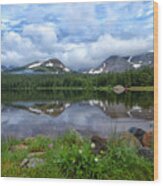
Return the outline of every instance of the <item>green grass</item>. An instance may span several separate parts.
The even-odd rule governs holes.
[[[89,91],[97,91],[110,92],[112,91],[112,87],[110,86],[93,87],[65,87],[60,86],[56,87],[37,87],[34,89],[39,90],[47,90],[62,91],[80,91],[84,90]],[[152,86],[132,86],[127,88],[130,91],[154,91],[154,87]],[[18,88],[12,88],[12,90],[33,90],[33,88],[25,87],[27,88],[22,87],[22,88],[20,87]]]
[[[2,177],[33,177],[42,178],[40,177],[49,178],[62,178],[85,179],[108,179],[121,180],[119,179],[128,180],[153,180],[153,162],[149,160],[139,156],[137,153],[137,149],[131,147],[125,142],[121,140],[115,139],[108,141],[106,151],[102,151],[97,156],[92,152],[91,143],[89,139],[83,138],[75,132],[70,132],[54,141],[45,137],[39,136],[32,139],[24,140],[9,140],[3,143],[2,144]],[[40,157],[45,160],[45,164],[38,166],[34,168],[21,168],[20,164],[25,157],[31,152],[38,152],[40,151],[46,152]],[[17,144],[23,144],[28,146],[28,149],[24,149],[12,151],[11,152],[10,148]],[[51,147],[48,145],[51,144]]]
[[[129,87],[128,90],[133,91],[154,91],[154,87],[152,86],[131,86],[133,87]]]

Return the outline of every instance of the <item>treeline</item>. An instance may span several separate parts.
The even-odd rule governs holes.
[[[153,68],[147,67],[144,68],[140,70],[131,70],[126,72],[120,73],[105,73],[97,75],[81,74],[74,73],[64,74],[55,75],[49,74],[32,75],[26,74],[16,74],[2,73],[2,80],[1,84],[2,90],[5,89],[32,89],[45,88],[66,87],[79,87],[88,89],[92,89],[94,87],[112,87],[118,84],[120,84],[126,87],[135,86],[153,86],[154,82],[154,73]]]
[[[77,91],[56,91],[50,90],[46,91],[28,90],[14,90],[10,91],[2,91],[1,97],[2,103],[3,104],[10,104],[11,102],[24,101],[36,101],[41,102],[39,101],[47,102],[56,101],[67,102],[71,102],[69,103],[84,101],[95,100],[106,101],[110,104],[115,104],[124,103],[126,106],[131,107],[135,105],[141,106],[142,108],[146,108],[153,107],[154,102],[153,95],[154,97],[153,92],[129,92],[122,94],[118,95],[112,92],[94,91],[83,91],[85,90]]]

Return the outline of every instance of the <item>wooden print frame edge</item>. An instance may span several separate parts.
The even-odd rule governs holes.
[[[154,2],[154,180],[158,179],[158,3],[156,2]]]

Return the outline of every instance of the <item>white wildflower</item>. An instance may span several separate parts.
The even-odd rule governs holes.
[[[95,158],[94,161],[97,162],[98,162],[98,158]]]
[[[91,148],[94,149],[96,145],[94,144],[96,143],[91,143]]]
[[[79,153],[82,154],[82,150],[80,148]]]
[[[104,154],[104,151],[102,150],[99,152],[102,154]]]

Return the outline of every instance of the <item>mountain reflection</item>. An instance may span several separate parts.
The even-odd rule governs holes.
[[[130,117],[137,118],[152,120],[153,120],[153,108],[152,106],[147,109],[140,106],[135,105],[133,106],[127,106],[123,103],[109,103],[109,101],[107,100],[98,100],[92,99],[92,100],[77,102],[79,103],[81,107],[86,104],[91,106],[100,108],[103,112],[104,113],[111,118],[126,118]],[[56,117],[60,115],[67,109],[72,105],[75,103],[71,102],[66,102],[58,100],[54,100],[56,101],[46,102],[17,102],[12,104],[12,106],[22,109],[24,109],[35,114],[44,114]]]

